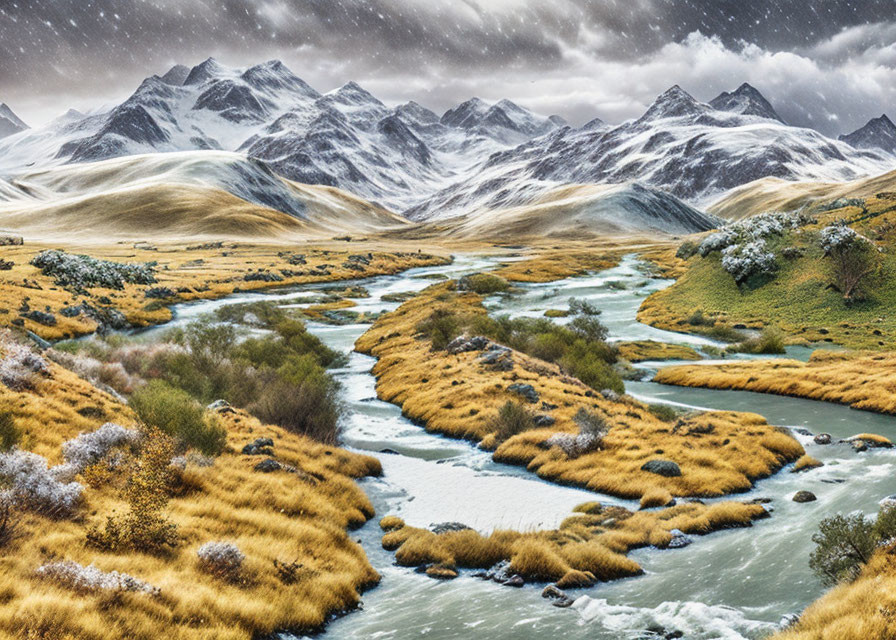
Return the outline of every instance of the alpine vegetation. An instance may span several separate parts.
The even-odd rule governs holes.
[[[0,337],[0,346],[5,353],[0,360],[0,379],[7,388],[16,391],[32,388],[35,382],[35,375],[49,373],[49,367],[45,359],[26,346],[13,341],[7,336]]]
[[[53,476],[61,480],[70,480],[88,467],[98,462],[111,451],[116,448],[136,443],[140,438],[138,430],[126,428],[114,423],[106,423],[93,432],[82,433],[62,445],[62,452],[65,463],[52,469]]]
[[[877,255],[879,251],[873,243],[850,227],[841,220],[821,230],[820,245],[826,256],[832,260],[836,288],[843,296],[844,300],[848,303],[861,296],[861,283],[878,268]]]
[[[78,289],[93,287],[99,287],[122,290],[125,283],[136,284],[152,284],[156,282],[154,274],[156,263],[152,262],[138,264],[122,263],[98,259],[85,255],[77,255],[58,250],[46,250],[33,257],[30,264],[41,269],[44,275],[55,277],[56,285]]]
[[[67,517],[73,514],[81,498],[83,487],[80,483],[68,481],[68,473],[62,474],[62,478],[56,476],[55,469],[50,469],[45,458],[37,454],[13,448],[11,451],[0,454],[0,478],[7,487],[0,495],[2,501],[25,509],[29,509],[53,517]]]
[[[233,579],[238,575],[242,568],[245,556],[234,543],[224,541],[206,542],[198,548],[197,555],[202,569],[211,574],[224,578]]]
[[[109,591],[126,592],[140,592],[155,595],[159,593],[159,589],[130,575],[116,571],[104,572],[93,565],[85,566],[73,561],[57,561],[41,565],[35,572],[37,576],[57,583],[72,590],[83,592]]]

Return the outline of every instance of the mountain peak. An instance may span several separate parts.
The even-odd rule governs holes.
[[[872,119],[862,127],[849,134],[838,136],[840,140],[860,149],[882,149],[896,155],[896,126],[885,113],[879,117]]]
[[[241,78],[246,82],[257,89],[268,90],[289,89],[314,99],[320,97],[319,93],[295,74],[281,61],[275,59],[251,67],[241,74]]]
[[[709,102],[710,106],[717,110],[737,113],[742,115],[755,116],[776,120],[783,123],[783,121],[769,102],[757,89],[748,83],[744,82],[734,92],[723,92]]]
[[[0,138],[14,134],[29,128],[28,125],[17,116],[6,103],[0,103]]]
[[[658,96],[652,104],[638,121],[646,121],[664,118],[685,116],[704,112],[706,107],[678,85],[675,84]]]
[[[201,63],[193,67],[185,79],[182,85],[192,85],[199,84],[213,77],[221,74],[226,69],[216,61],[212,56]]]
[[[161,80],[167,84],[178,86],[182,86],[186,80],[190,73],[190,69],[184,65],[176,64],[161,77]]]
[[[481,119],[489,109],[489,105],[484,101],[478,97],[474,97],[448,110],[442,115],[441,120],[442,124],[455,127],[466,128],[470,128],[477,125]]]

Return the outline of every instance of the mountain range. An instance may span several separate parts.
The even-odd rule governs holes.
[[[886,115],[835,141],[814,130],[787,125],[759,91],[747,83],[704,104],[676,85],[660,95],[640,117],[614,126],[596,118],[581,127],[572,127],[558,116],[540,116],[506,99],[491,103],[473,97],[440,115],[413,101],[389,107],[355,82],[321,94],[277,60],[242,69],[227,68],[211,58],[191,68],[180,65],[145,79],[132,95],[114,107],[85,114],[72,110],[42,128],[29,129],[3,104],[0,111],[0,177],[62,166],[158,152],[235,152],[292,182],[336,187],[418,222],[450,221],[455,228],[480,228],[474,218],[499,210],[557,212],[544,204],[560,198],[564,210],[581,224],[583,211],[606,220],[606,210],[595,203],[605,197],[616,203],[627,203],[633,220],[642,220],[644,211],[656,211],[658,202],[682,215],[653,226],[671,233],[694,231],[713,223],[711,216],[697,221],[686,202],[701,208],[728,191],[758,179],[772,177],[788,180],[845,181],[881,173],[896,165],[896,129]],[[225,191],[243,199],[293,214],[279,195],[258,198],[265,186],[254,185],[246,173],[239,185],[228,179]],[[631,185],[623,189],[565,189],[566,186]]]

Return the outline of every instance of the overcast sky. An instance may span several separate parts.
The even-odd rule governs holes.
[[[639,115],[658,93],[676,83],[703,101],[747,81],[764,93],[785,120],[833,134],[849,131],[885,112],[896,120],[896,0],[341,0],[0,0],[0,97],[29,124],[38,125],[72,107],[84,110],[125,98],[147,74],[162,73],[177,62],[191,66],[212,55],[227,65],[242,67],[277,57],[321,92],[355,80],[388,104],[413,99],[439,112],[474,95],[491,101],[507,97],[543,114],[558,113],[578,125],[596,116],[613,123]]]

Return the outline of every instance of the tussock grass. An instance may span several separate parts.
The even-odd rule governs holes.
[[[240,411],[219,416],[227,437],[227,447],[211,466],[188,465],[168,506],[168,518],[177,525],[180,542],[175,548],[157,555],[125,551],[105,552],[85,544],[86,530],[125,508],[116,487],[126,480],[113,475],[85,485],[83,502],[75,519],[51,520],[33,512],[21,513],[18,532],[0,557],[0,638],[58,638],[88,640],[123,637],[145,640],[168,636],[186,640],[215,638],[248,640],[281,629],[311,630],[320,626],[331,613],[357,605],[360,590],[378,580],[361,547],[348,536],[346,529],[360,525],[373,515],[373,507],[353,479],[381,472],[375,458],[353,454],[260,422]],[[132,426],[136,418],[129,408],[63,368],[51,363],[49,373],[30,390],[12,391],[0,385],[0,401],[13,415],[22,435],[20,446],[48,458],[52,465],[62,462],[60,444],[109,420]],[[161,589],[157,597],[146,593],[77,592],[38,577],[34,569],[50,561],[69,560],[101,570],[124,572]],[[230,540],[246,555],[240,581],[228,583],[201,571],[195,552],[204,542]],[[258,473],[252,468],[261,458],[235,453],[258,437],[272,437],[276,458],[299,472]],[[292,584],[284,582],[273,561],[302,564]]]
[[[4,258],[15,263],[0,281],[0,299],[3,303],[0,313],[0,326],[11,326],[13,321],[19,319],[19,309],[26,300],[32,310],[49,311],[55,315],[56,323],[50,327],[25,318],[22,327],[50,340],[86,335],[97,329],[98,322],[83,314],[68,318],[59,312],[62,308],[85,303],[101,308],[113,308],[121,311],[133,326],[147,326],[171,320],[170,303],[224,297],[238,290],[254,290],[272,286],[335,281],[375,275],[392,274],[415,267],[448,263],[448,259],[430,254],[395,251],[375,251],[363,273],[345,266],[348,256],[357,252],[358,248],[334,250],[309,245],[301,247],[307,263],[297,266],[289,263],[288,254],[295,246],[255,244],[214,243],[186,251],[183,244],[169,243],[154,248],[122,243],[98,246],[64,246],[66,250],[105,260],[129,263],[157,261],[157,283],[149,285],[125,284],[122,290],[91,288],[84,295],[56,286],[51,276],[44,275],[28,262],[42,250],[59,247],[27,242],[23,245],[4,247]],[[175,291],[175,298],[163,300],[146,299],[145,291],[154,287],[164,287]],[[246,274],[268,271],[281,277],[281,281],[243,280]]]
[[[382,541],[384,549],[396,551],[396,561],[404,566],[438,566],[433,577],[451,577],[443,569],[455,570],[459,568],[488,569],[501,560],[510,561],[510,571],[531,581],[556,583],[561,588],[587,587],[599,581],[608,581],[642,573],[641,566],[624,555],[633,549],[650,545],[666,547],[672,539],[670,531],[677,528],[687,533],[701,535],[724,528],[750,526],[753,520],[767,515],[761,505],[732,502],[712,504],[688,503],[657,511],[633,513],[621,507],[601,505],[595,502],[579,506],[581,515],[570,516],[555,530],[526,532],[499,530],[487,536],[473,530],[453,531],[440,534],[407,525],[397,517],[389,516],[380,522],[385,532]]]
[[[662,368],[656,375],[655,381],[665,384],[718,389],[738,389],[840,403],[856,408],[896,415],[896,352],[831,352],[820,350],[814,352],[808,362],[783,359],[751,361],[709,366],[686,365]]]
[[[558,251],[544,250],[531,258],[523,261],[507,263],[492,273],[512,282],[548,282],[586,274],[590,272],[604,270],[617,266],[623,250],[607,250],[601,253],[571,251],[567,250]]]
[[[717,496],[749,489],[755,480],[769,475],[804,454],[802,446],[788,434],[777,430],[755,413],[713,412],[679,418],[674,424],[657,418],[641,403],[623,396],[619,401],[608,399],[552,364],[512,350],[513,370],[497,371],[478,362],[479,352],[452,353],[432,351],[430,339],[417,333],[416,326],[440,310],[468,317],[485,314],[480,297],[472,293],[457,294],[450,282],[432,286],[391,313],[383,315],[355,344],[358,350],[378,357],[374,370],[379,398],[401,406],[404,414],[433,432],[477,442],[484,448],[494,449],[494,460],[525,466],[544,479],[635,499],[654,489],[664,489],[674,496]],[[531,409],[549,413],[556,420],[552,427],[528,429],[499,442],[492,419],[507,402],[519,398],[505,389],[512,383],[531,384],[539,395],[539,403]],[[546,448],[545,443],[554,433],[579,433],[574,417],[583,407],[604,419],[610,428],[601,448],[572,458],[557,447]],[[645,463],[658,457],[678,463],[683,475],[670,478],[640,470]],[[556,409],[542,409],[542,404],[555,405]]]
[[[651,360],[699,360],[703,357],[689,345],[673,344],[649,340],[638,341],[620,342],[615,344],[620,357],[630,362],[639,362]]]
[[[806,454],[801,457],[796,461],[792,470],[794,472],[802,471],[823,466],[823,463],[810,455]]]

